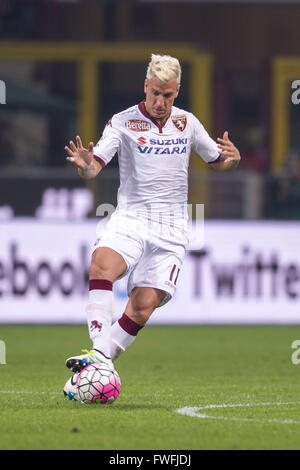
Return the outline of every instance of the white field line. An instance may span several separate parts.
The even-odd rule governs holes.
[[[299,405],[300,402],[269,402],[265,403],[248,403],[226,404],[212,404],[203,406],[193,407],[188,407],[178,408],[175,412],[179,414],[202,419],[209,419],[239,421],[261,422],[265,422],[287,424],[300,424],[300,420],[294,420],[286,419],[288,420],[272,419],[248,418],[235,417],[215,416],[209,415],[202,413],[198,413],[198,411],[221,408],[253,407],[266,406],[274,406],[275,407],[293,405]],[[36,391],[4,390],[0,390],[0,394],[7,394],[38,395],[42,394],[47,395],[62,395],[62,392],[48,391]]]
[[[293,420],[289,419],[283,420],[279,419],[247,418],[237,417],[215,416],[210,415],[203,413],[198,413],[199,411],[211,409],[224,408],[251,407],[264,406],[269,407],[271,406],[276,407],[292,405],[299,405],[300,402],[276,402],[271,403],[248,403],[226,404],[222,404],[210,405],[194,407],[185,407],[174,410],[179,414],[202,419],[209,419],[224,420],[237,421],[260,422],[276,423],[287,424],[300,424],[300,420]]]
[[[34,395],[38,394],[55,395],[61,395],[62,393],[63,392],[45,391],[23,391],[17,390],[19,391],[9,390],[0,390],[0,394],[19,394],[26,395],[24,394]]]

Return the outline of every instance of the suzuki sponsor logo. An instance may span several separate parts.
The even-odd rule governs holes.
[[[137,142],[141,145],[145,145],[147,141],[144,137],[139,137],[141,138],[137,139]]]
[[[140,153],[146,154],[163,155],[186,154],[187,150],[188,138],[164,139],[149,139],[150,146],[145,146],[147,141],[142,137],[136,141],[141,145],[138,145],[138,149]]]
[[[145,147],[138,146],[139,152],[143,154],[166,155],[182,154],[186,154],[187,150],[187,147],[183,147],[181,148],[178,146],[170,147],[172,148],[167,147],[163,147],[143,146]]]
[[[185,145],[188,143],[188,139],[186,138],[177,138],[175,139],[150,139],[150,145],[179,145],[177,144]]]
[[[131,119],[133,120],[126,121],[125,126],[126,124],[126,128],[133,131],[142,132],[147,131],[151,129],[151,124],[148,122],[143,120]]]

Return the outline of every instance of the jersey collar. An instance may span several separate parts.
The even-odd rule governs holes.
[[[147,111],[145,105],[145,99],[138,104],[138,107],[140,111],[145,117],[153,122],[158,128],[160,133],[162,133],[163,129],[163,128],[166,124],[169,118],[171,113],[169,115],[166,119],[162,125],[157,122]]]

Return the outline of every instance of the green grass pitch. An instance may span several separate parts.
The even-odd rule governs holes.
[[[300,365],[294,365],[291,360],[293,340],[300,339],[300,326],[148,326],[141,331],[135,343],[115,364],[123,383],[118,401],[111,405],[83,405],[63,398],[62,389],[70,374],[64,364],[66,357],[80,353],[81,348],[90,347],[87,328],[83,326],[42,326],[0,325],[0,339],[6,343],[6,364],[0,364],[0,449],[98,449],[123,450],[262,449],[300,449]],[[184,407],[199,407],[193,411],[197,416],[181,415],[175,411]]]

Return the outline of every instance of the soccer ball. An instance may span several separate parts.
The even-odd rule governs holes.
[[[86,404],[97,403],[110,404],[116,400],[120,392],[121,382],[118,373],[110,368],[107,364],[97,363],[97,362],[87,366],[79,373],[76,381],[76,385],[78,390],[78,397],[80,401]]]

